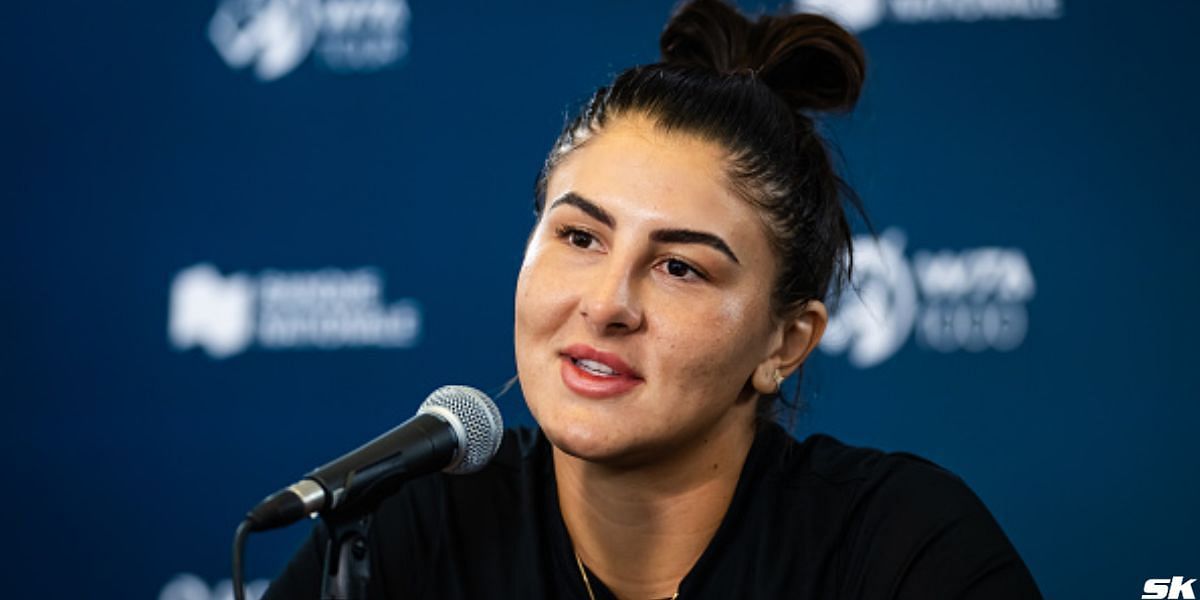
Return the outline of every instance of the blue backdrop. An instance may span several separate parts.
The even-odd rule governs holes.
[[[461,383],[496,392],[515,372],[511,342],[513,286],[527,232],[534,175],[570,108],[623,67],[652,60],[671,2],[453,3],[418,0],[203,0],[185,3],[13,3],[3,21],[4,161],[2,390],[6,414],[0,432],[11,482],[3,501],[11,525],[5,555],[5,597],[212,600],[228,597],[229,543],[239,516],[263,495],[408,417],[426,394],[444,383]],[[862,247],[862,301],[845,303],[804,384],[811,407],[796,424],[797,435],[825,431],[849,443],[919,453],[960,474],[988,504],[1050,598],[1139,598],[1146,578],[1200,577],[1196,427],[1200,414],[1194,366],[1198,202],[1195,191],[1198,3],[1193,0],[858,0],[836,3],[869,49],[869,84],[858,112],[827,125],[883,237]],[[278,572],[308,527],[251,537],[247,575],[261,581]],[[530,422],[518,389],[497,400],[509,423]]]

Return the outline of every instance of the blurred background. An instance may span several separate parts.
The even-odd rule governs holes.
[[[445,383],[467,384],[494,394],[515,372],[511,339],[514,281],[529,228],[534,176],[567,115],[615,72],[657,57],[657,38],[674,2],[617,0],[503,3],[414,0],[203,0],[181,3],[22,2],[6,6],[3,22],[4,124],[2,396],[6,407],[0,437],[11,481],[2,503],[10,517],[4,596],[15,598],[214,600],[229,598],[229,546],[237,520],[264,495],[411,416],[428,392]],[[1049,598],[1139,598],[1146,578],[1200,577],[1196,358],[1197,162],[1197,27],[1200,3],[1193,0],[854,0],[740,5],[750,11],[829,9],[860,34],[869,54],[868,86],[857,112],[824,122],[847,176],[863,197],[881,237],[858,243],[861,295],[844,302],[802,385],[809,407],[795,423],[796,436],[825,431],[848,443],[922,454],[962,476],[992,510]],[[246,570],[258,594],[309,531],[300,525],[250,538]],[[497,400],[509,424],[531,424],[518,388]]]

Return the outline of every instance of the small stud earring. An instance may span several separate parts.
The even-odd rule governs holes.
[[[778,369],[775,369],[773,376],[776,384],[776,392],[780,392],[782,384],[785,378]]]

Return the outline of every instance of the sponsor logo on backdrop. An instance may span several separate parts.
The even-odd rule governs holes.
[[[1025,254],[1017,248],[982,247],[959,250],[918,250],[907,254],[905,233],[897,229],[888,229],[876,240],[867,235],[854,238],[854,286],[845,290],[832,313],[820,348],[831,354],[846,353],[849,362],[860,369],[878,365],[896,354],[912,338],[923,348],[941,352],[1011,351],[1022,344],[1028,329],[1027,304],[1035,294],[1035,279]]]
[[[406,0],[221,0],[208,28],[209,38],[224,61],[235,70],[252,66],[257,79],[271,81],[288,74],[312,54],[325,66],[337,72],[364,72],[378,70],[398,62],[408,52],[408,27],[411,14]]]
[[[162,590],[159,595],[158,600],[233,600],[233,586],[231,580],[227,579],[219,581],[216,585],[211,587],[200,577],[187,573],[181,573],[172,579]],[[264,579],[260,579],[245,583],[246,600],[258,600],[264,596],[270,582]]]
[[[1147,579],[1144,584],[1142,598],[1144,600],[1195,600],[1196,596],[1192,586],[1198,579],[1192,578],[1186,578],[1182,576],[1175,576],[1168,579]]]
[[[946,22],[972,22],[986,20],[1000,20],[1021,19],[1025,20],[1058,19],[1063,15],[1063,0],[794,0],[793,4],[798,11],[815,12],[827,15],[853,30],[862,31],[878,25],[886,21],[900,23]]]
[[[215,359],[227,358],[255,346],[264,350],[362,348],[405,348],[415,345],[421,333],[422,316],[418,304],[409,298],[387,303],[384,299],[384,282],[378,271],[372,268],[293,271],[266,270],[256,274],[235,273],[224,275],[212,264],[198,264],[182,270],[175,276],[170,289],[168,332],[171,345],[180,351],[199,346]]]

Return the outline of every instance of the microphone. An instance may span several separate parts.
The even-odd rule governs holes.
[[[246,515],[250,531],[260,531],[285,526],[309,515],[354,514],[371,510],[377,502],[398,490],[403,483],[413,478],[440,470],[456,474],[471,473],[484,467],[497,452],[502,438],[503,422],[498,409],[487,395],[476,389],[464,386],[444,386],[430,394],[412,418],[364,445],[310,472],[302,480],[267,497]]]

